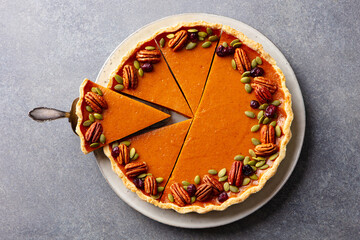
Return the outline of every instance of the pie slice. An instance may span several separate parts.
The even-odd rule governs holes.
[[[110,76],[108,87],[113,90],[145,100],[173,110],[188,117],[192,117],[193,115],[182,93],[172,75],[161,53],[157,48],[154,38],[153,36],[150,40],[138,43],[134,49],[128,52],[114,72]]]
[[[126,139],[122,141],[118,141],[104,147],[104,153],[111,161],[112,167],[114,171],[123,181],[128,188],[137,193],[140,198],[158,206],[158,199],[165,185],[168,180],[189,128],[191,120],[187,120],[182,122],[176,123],[150,132]]]
[[[160,34],[156,37],[157,42],[163,47],[160,48],[170,68],[182,90],[191,108],[193,113],[195,113],[200,100],[210,67],[215,49],[220,35],[222,25],[218,24],[210,24],[202,21],[200,22],[181,24],[173,28],[169,28],[164,32]]]
[[[80,96],[76,108],[76,113],[78,117],[78,121],[76,131],[80,138],[81,142],[81,149],[85,154],[116,140],[120,139],[147,127],[165,119],[171,116],[147,105],[139,102],[117,93],[107,88],[101,86],[87,79],[85,79],[80,87]]]

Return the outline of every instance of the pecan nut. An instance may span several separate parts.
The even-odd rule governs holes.
[[[257,156],[268,156],[273,154],[277,152],[278,150],[278,148],[276,144],[272,143],[265,143],[267,144],[262,143],[264,144],[260,144],[256,146],[255,145],[254,151]]]
[[[141,62],[156,63],[160,61],[161,59],[161,54],[159,50],[141,50],[137,52],[136,57],[137,61]]]
[[[251,69],[251,64],[249,58],[248,58],[246,53],[243,49],[239,48],[238,47],[235,51],[234,58],[236,65],[237,68],[241,74],[245,72],[246,71],[250,71]]]
[[[181,30],[175,33],[175,37],[168,42],[168,46],[171,48],[173,48],[173,51],[176,51],[181,49],[185,44],[187,40],[188,36],[187,31],[185,30]]]
[[[170,186],[170,188],[171,192],[174,198],[175,203],[176,203],[181,207],[185,206],[185,205],[190,203],[191,201],[189,194],[186,191],[179,183],[175,183]]]
[[[250,85],[254,88],[255,88],[260,85],[261,86],[268,88],[268,89],[272,95],[273,94],[277,91],[277,87],[276,82],[275,84],[272,80],[262,77],[255,77],[253,81],[253,84]]]
[[[268,143],[275,143],[275,128],[271,125],[263,125],[260,132],[261,140],[261,142],[265,144]]]
[[[268,88],[258,85],[255,88],[255,95],[259,102],[262,104],[272,101],[272,95],[269,90]]]
[[[130,161],[129,151],[128,147],[124,144],[121,144],[118,146],[119,150],[119,154],[117,158],[115,160],[119,163],[117,164],[125,165],[129,163]]]
[[[133,162],[125,165],[126,176],[131,177],[135,177],[143,173],[146,173],[147,171],[147,166],[145,162]]]
[[[136,89],[136,88],[138,84],[138,78],[134,68],[130,65],[125,65],[123,69],[123,83],[125,88],[128,89]]]
[[[103,131],[103,127],[102,127],[101,123],[97,122],[95,122],[91,124],[91,125],[87,130],[85,134],[85,140],[88,142],[93,143],[98,141]]]
[[[205,201],[209,199],[213,194],[213,187],[209,184],[206,183],[202,184],[198,187],[196,192],[195,195],[197,200],[200,201]]]
[[[104,98],[101,96],[93,92],[87,92],[85,95],[85,102],[92,108],[94,112],[99,113],[103,112],[102,111],[102,109],[106,109],[108,107],[106,102]]]
[[[156,195],[158,191],[157,190],[157,184],[156,180],[154,176],[150,175],[145,178],[144,184],[144,188],[146,193],[152,195]]]
[[[205,175],[203,178],[203,182],[207,183],[209,185],[213,188],[213,192],[215,195],[219,195],[224,189],[223,190],[223,185],[216,179],[211,176]]]
[[[240,161],[234,161],[229,172],[228,179],[229,184],[232,185],[237,186],[237,187],[241,186],[242,182],[242,173],[243,163]]]

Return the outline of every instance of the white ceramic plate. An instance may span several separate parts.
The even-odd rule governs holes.
[[[220,226],[230,223],[243,218],[257,210],[269,201],[281,188],[285,183],[291,174],[297,162],[302,147],[305,130],[305,109],[301,92],[295,75],[289,63],[277,47],[272,42],[259,32],[251,27],[239,21],[225,17],[200,13],[192,13],[171,16],[156,21],[143,27],[131,35],[120,44],[109,57],[100,71],[96,81],[101,84],[107,83],[110,74],[120,62],[121,57],[138,42],[146,39],[161,28],[175,25],[179,22],[185,21],[189,22],[203,20],[212,23],[219,23],[230,26],[242,32],[255,41],[261,43],[266,51],[276,60],[278,65],[282,70],[287,80],[287,85],[292,95],[294,118],[291,129],[293,136],[287,148],[287,155],[280,165],[277,172],[273,178],[267,182],[264,188],[259,192],[250,196],[247,200],[242,203],[234,205],[224,211],[220,212],[215,211],[204,214],[191,213],[182,215],[172,210],[165,210],[154,206],[138,198],[136,194],[127,189],[123,184],[121,180],[112,170],[110,162],[100,150],[95,152],[99,167],[104,177],[112,188],[120,198],[133,208],[148,217],[162,223],[174,226],[188,228],[204,228]]]

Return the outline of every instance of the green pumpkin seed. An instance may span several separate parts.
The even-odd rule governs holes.
[[[261,141],[256,138],[252,138],[251,140],[252,142],[255,146],[261,144]]]
[[[201,36],[198,37],[199,41],[204,41],[206,39],[203,37],[199,37]]]
[[[112,148],[118,147],[119,143],[118,145],[118,142],[113,142],[112,144]]]
[[[102,96],[103,94],[100,88],[96,88],[96,91],[98,95]]]
[[[230,186],[228,182],[225,182],[223,186],[224,187],[224,191],[228,192],[230,188]]]
[[[271,119],[267,117],[263,120],[263,124],[268,124],[269,123]]]
[[[270,104],[277,106],[279,106],[281,104],[280,100],[275,100]]]
[[[145,178],[147,175],[147,173],[144,173],[139,175],[136,177],[140,179],[142,178]]]
[[[122,84],[119,84],[115,85],[114,89],[117,91],[121,91],[125,88],[124,87]]]
[[[230,44],[230,46],[232,46],[236,43],[240,42],[240,40],[238,39],[234,39]]]
[[[170,202],[174,202],[174,198],[172,194],[169,193],[168,196],[168,198]]]
[[[251,159],[258,161],[264,161],[267,159],[263,157],[258,156],[260,157],[254,157]]]
[[[159,42],[161,48],[162,46],[162,49],[165,45],[165,39],[163,38],[161,38]]]
[[[259,177],[255,174],[254,174],[250,176],[250,179],[255,180],[259,179],[257,178]]]
[[[193,28],[194,29],[188,29],[188,32],[193,33],[198,32],[198,30]]]
[[[100,144],[96,142],[97,143],[94,143],[90,144],[90,147],[95,148],[99,146]]]
[[[175,35],[171,33],[172,34],[168,34],[166,37],[169,39],[171,39],[175,37]]]
[[[205,32],[200,32],[199,31],[198,36],[203,38],[207,37],[208,34]]]
[[[235,193],[239,192],[239,191],[238,187],[230,185],[229,189],[230,189],[231,192]]]
[[[255,59],[253,59],[251,63],[251,67],[254,68],[257,66],[257,63]]]
[[[240,161],[244,160],[245,157],[242,155],[236,155],[234,158],[235,161]]]
[[[265,116],[263,116],[259,119],[258,124],[261,124],[265,118]]]
[[[250,118],[255,118],[255,114],[251,111],[245,111],[245,115]]]
[[[127,146],[128,148],[130,146],[131,142],[129,141],[123,141],[119,144],[123,144]]]
[[[164,179],[162,177],[158,177],[157,179],[156,177],[156,182],[160,184],[161,183],[162,183]]]
[[[101,134],[99,140],[102,144],[105,144],[106,140],[106,138],[104,134]]]
[[[280,127],[281,126],[276,126],[275,129],[276,137],[280,137],[282,135],[282,131]]]
[[[242,83],[250,83],[251,82],[251,78],[249,77],[242,77],[241,80]]]
[[[251,132],[257,132],[259,130],[260,126],[261,125],[254,125],[253,127],[252,125]]]
[[[252,88],[250,84],[248,83],[246,84],[245,85],[245,90],[247,93],[251,93],[252,92]]]
[[[266,103],[265,103],[259,106],[260,111],[261,110],[265,110],[269,105]]]
[[[238,43],[233,44],[233,47],[236,48],[240,47],[242,44],[241,42],[236,42]]]
[[[260,161],[258,162],[257,162],[255,166],[258,168],[264,165],[265,163],[265,161]]]
[[[93,121],[94,123],[95,119],[93,114],[89,114],[89,119],[92,123]]]
[[[252,160],[248,162],[247,165],[254,166],[256,163],[256,161]]]
[[[264,170],[268,168],[269,166],[270,165],[266,164],[262,166],[258,169]]]
[[[139,68],[138,73],[140,77],[143,77],[144,73],[142,68]]]
[[[192,196],[191,199],[191,203],[194,203],[196,200],[196,196]]]
[[[152,198],[156,200],[159,199],[160,195],[158,194],[156,195],[151,195]]]
[[[251,149],[249,149],[249,152],[250,156],[254,158],[255,156],[256,158],[256,156],[255,152]]]
[[[196,185],[200,184],[201,180],[200,176],[198,174],[194,179],[195,184],[198,184]]]
[[[202,46],[203,48],[207,48],[211,46],[211,42],[209,41],[207,41],[203,43]]]
[[[187,186],[183,186],[184,189],[187,190]]]
[[[257,119],[260,119],[263,115],[264,117],[264,112],[262,109],[257,115]]]
[[[246,165],[250,162],[250,157],[248,156],[247,155],[244,159],[243,164]]]
[[[232,59],[231,62],[232,67],[235,71],[237,67],[236,64],[236,63],[234,59]]]
[[[213,32],[211,28],[207,27],[206,30],[206,31],[208,35],[212,35]]]
[[[187,50],[190,50],[196,47],[197,43],[195,42],[189,42],[186,47]]]
[[[148,50],[155,50],[157,48],[153,46],[146,46],[145,49]]]
[[[228,47],[228,43],[227,42],[224,42],[222,43],[223,47],[226,47],[224,48]]]
[[[246,77],[250,76],[250,71],[245,71],[242,75],[241,77]]]
[[[93,109],[89,106],[87,106],[85,107],[88,112],[93,112]]]
[[[209,41],[214,42],[219,40],[219,37],[215,35],[212,35],[214,36],[210,36],[209,39],[208,37]]]
[[[218,177],[220,178],[225,176],[226,174],[226,168],[221,169],[218,173]]]
[[[152,173],[147,173],[147,176],[152,176]]]
[[[133,63],[134,67],[138,70],[140,69],[140,64],[136,59]]]
[[[223,182],[227,180],[228,178],[228,176],[222,176],[224,177],[220,177],[219,180],[221,182]]]
[[[262,63],[262,59],[261,58],[257,56],[255,59],[257,64],[261,65]]]
[[[130,151],[129,155],[131,159],[133,158],[136,152],[135,148],[131,148]]]
[[[157,190],[159,192],[163,192],[164,188],[165,187],[158,187]]]
[[[251,180],[250,178],[246,177],[243,179],[243,181],[242,185],[245,186],[249,184]]]
[[[254,166],[251,166],[254,172],[258,171],[256,170],[258,169]]]
[[[187,181],[182,181],[182,185],[187,186],[191,184]]]
[[[272,121],[269,125],[273,126],[274,128],[276,126],[277,122],[276,121]]]
[[[133,161],[137,160],[139,156],[138,153],[135,153],[134,157],[132,159]]]
[[[214,169],[210,169],[209,171],[208,169],[208,173],[212,175],[216,175],[217,173],[218,172]]]
[[[103,118],[102,114],[96,113],[94,113],[94,117],[99,120],[102,120]]]
[[[278,157],[279,153],[276,153],[272,155],[269,157],[270,162],[271,161],[272,161],[276,159]]]
[[[91,90],[92,92],[97,93],[96,87],[92,87]]]
[[[120,75],[116,74],[115,77],[114,77],[117,83],[122,84],[123,83],[123,79]]]

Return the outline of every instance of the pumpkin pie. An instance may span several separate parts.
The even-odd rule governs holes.
[[[80,138],[81,142],[81,148],[84,153],[88,153],[96,149],[114,141],[120,139],[163,120],[171,116],[151,107],[99,85],[87,79],[85,79],[80,87],[80,96],[76,108],[76,113],[78,117],[78,121],[76,131]]]

